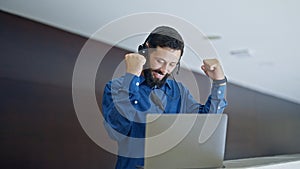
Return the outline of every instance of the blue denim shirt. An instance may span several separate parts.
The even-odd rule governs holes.
[[[146,114],[151,113],[222,113],[227,104],[225,98],[226,85],[220,85],[213,83],[210,94],[205,104],[203,105],[194,100],[190,92],[183,84],[172,79],[168,79],[162,87],[158,88],[155,87],[151,88],[147,85],[143,76],[138,77],[132,74],[127,73],[123,76],[115,79],[106,84],[104,91],[103,98],[102,108],[104,119],[105,119],[104,124],[110,137],[118,142],[118,158],[116,166],[116,169],[134,169],[138,166],[143,166],[144,162],[144,148],[145,124]]]

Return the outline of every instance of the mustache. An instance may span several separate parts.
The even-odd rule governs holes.
[[[147,85],[149,85],[151,87],[157,86],[159,88],[163,86],[168,78],[170,74],[167,73],[163,78],[164,79],[159,80],[154,78],[152,74],[152,72],[155,72],[159,74],[163,75],[162,71],[158,70],[160,69],[156,70],[150,69],[147,69],[143,70],[143,71]]]
[[[156,70],[152,70],[152,71],[157,73],[161,75],[165,75],[161,70],[157,69]]]

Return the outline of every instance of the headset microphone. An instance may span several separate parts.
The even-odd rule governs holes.
[[[180,58],[177,64],[177,68],[176,75],[178,75],[180,70]]]

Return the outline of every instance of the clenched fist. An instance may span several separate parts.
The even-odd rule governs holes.
[[[204,71],[207,76],[213,80],[223,80],[225,78],[224,73],[222,67],[220,63],[217,59],[204,59],[203,61],[203,65],[201,67],[203,71]]]
[[[129,73],[133,74],[137,76],[140,76],[143,69],[143,66],[146,62],[146,58],[144,56],[137,53],[128,53],[130,54],[126,54],[125,57],[126,68],[126,72]]]

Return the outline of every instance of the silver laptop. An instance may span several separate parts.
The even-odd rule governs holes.
[[[208,168],[215,168],[222,167],[224,155],[225,147],[227,124],[227,114],[148,114],[147,117],[145,147],[145,154],[144,169],[175,169]]]

